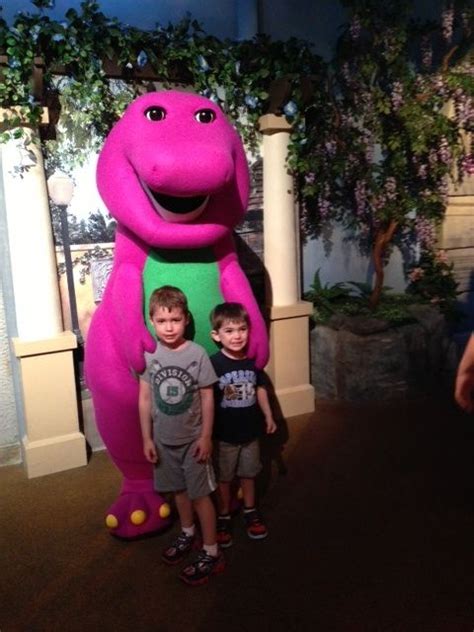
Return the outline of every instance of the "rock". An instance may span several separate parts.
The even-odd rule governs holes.
[[[438,387],[452,361],[452,345],[446,333],[444,318],[437,313],[432,317],[425,309],[416,312],[423,321],[368,334],[370,328],[363,323],[361,329],[362,333],[355,333],[347,329],[348,321],[354,321],[354,317],[338,319],[338,329],[329,326],[317,325],[311,333],[311,380],[317,397],[325,399],[354,402],[394,400],[426,394]],[[355,316],[356,330],[359,323]]]
[[[341,314],[334,314],[328,321],[327,326],[339,330],[345,330],[360,335],[368,335],[384,331],[390,328],[390,324],[386,321],[375,317],[362,315],[352,316]]]

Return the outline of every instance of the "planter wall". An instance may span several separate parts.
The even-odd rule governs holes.
[[[433,392],[433,389],[450,388],[458,359],[456,346],[449,338],[444,317],[428,306],[414,306],[410,309],[417,322],[393,328],[382,322],[357,318],[340,318],[329,326],[317,325],[311,333],[311,380],[317,398],[342,401],[359,402],[393,400],[419,397]]]

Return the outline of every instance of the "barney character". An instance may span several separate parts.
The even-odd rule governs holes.
[[[98,429],[112,459],[124,477],[120,496],[109,509],[106,523],[113,534],[123,538],[132,538],[160,530],[168,524],[170,508],[153,489],[152,466],[144,458],[138,411],[138,376],[145,368],[144,351],[152,352],[156,346],[148,316],[148,299],[155,288],[167,284],[179,287],[187,295],[192,318],[187,336],[213,353],[217,349],[210,336],[209,313],[215,305],[224,301],[238,301],[245,305],[251,320],[249,354],[261,369],[268,360],[268,341],[266,327],[247,279],[238,263],[232,233],[233,228],[242,220],[248,202],[249,182],[248,166],[240,138],[219,107],[209,99],[190,93],[170,90],[145,94],[133,101],[108,135],[98,160],[97,175],[98,189],[110,213],[117,221],[114,264],[102,301],[94,314],[88,334],[85,356],[86,379],[92,395]]]

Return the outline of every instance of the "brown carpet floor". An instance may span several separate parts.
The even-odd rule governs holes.
[[[319,402],[315,415],[291,419],[279,438],[287,443],[280,453],[278,442],[268,447],[261,502],[271,533],[266,541],[249,541],[237,516],[233,547],[226,552],[227,571],[201,588],[190,588],[177,581],[178,570],[160,564],[160,551],[177,528],[156,537],[128,543],[110,537],[103,525],[103,514],[119,488],[121,478],[104,453],[94,453],[87,467],[28,481],[21,466],[0,469],[0,632],[107,631],[167,632],[184,631],[337,631],[470,632],[474,627],[474,554],[474,419],[457,411],[450,403],[434,401],[355,408]]]

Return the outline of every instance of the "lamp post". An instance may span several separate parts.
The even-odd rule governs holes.
[[[67,212],[68,207],[72,199],[74,191],[74,184],[71,178],[59,171],[55,171],[47,180],[48,193],[53,202],[60,210],[61,235],[63,247],[70,310],[72,331],[76,336],[79,347],[83,342],[82,335],[79,326],[77,306],[74,283],[73,268],[70,245]]]

